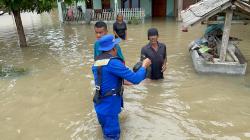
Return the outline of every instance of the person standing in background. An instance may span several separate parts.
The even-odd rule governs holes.
[[[127,26],[123,19],[123,15],[122,14],[118,14],[116,20],[116,21],[113,25],[113,33],[114,33],[116,38],[120,38],[124,40],[127,40]]]
[[[99,21],[95,23],[94,28],[95,33],[96,37],[96,41],[97,40],[94,45],[94,59],[102,53],[102,52],[98,50],[99,46],[98,40],[103,36],[107,34],[108,34],[107,24],[106,23],[102,21]],[[120,48],[119,44],[116,45],[117,51],[117,56],[123,60],[125,63],[125,59],[122,53],[121,46]]]

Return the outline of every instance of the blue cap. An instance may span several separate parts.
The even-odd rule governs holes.
[[[102,36],[97,42],[99,43],[99,47],[98,50],[101,51],[108,51],[114,48],[117,43],[118,45],[121,41],[121,39],[119,38],[115,39],[114,35],[110,34],[109,34]]]

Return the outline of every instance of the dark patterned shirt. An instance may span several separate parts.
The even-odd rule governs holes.
[[[142,61],[145,57],[150,59],[152,63],[151,66],[151,76],[150,74],[148,78],[153,79],[164,79],[162,71],[161,73],[162,67],[167,56],[166,45],[158,42],[158,50],[156,51],[151,47],[151,43],[148,44],[141,49],[141,59]]]

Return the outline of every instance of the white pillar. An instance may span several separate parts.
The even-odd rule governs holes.
[[[57,1],[58,9],[58,13],[59,21],[62,22],[63,22],[63,15],[61,3],[62,2],[58,2],[58,0]]]
[[[118,7],[118,5],[117,0],[114,0],[115,5],[114,18],[115,20],[116,18]]]
[[[181,12],[183,9],[183,0],[178,0],[178,21],[181,21]]]

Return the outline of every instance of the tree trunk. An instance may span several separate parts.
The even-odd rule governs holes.
[[[15,10],[11,11],[13,12],[14,17],[17,29],[17,32],[18,34],[20,47],[27,47],[27,44],[25,35],[22,22],[21,18],[20,11]]]

